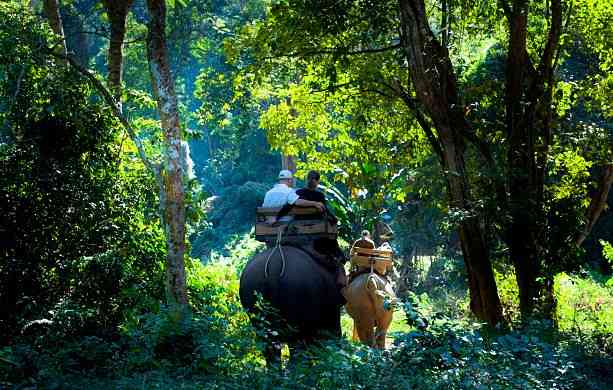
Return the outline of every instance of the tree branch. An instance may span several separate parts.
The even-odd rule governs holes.
[[[364,88],[366,89],[361,89],[358,91],[363,92],[370,92],[375,93],[383,97],[390,99],[395,99],[398,97],[392,96],[379,89],[371,88]]]
[[[21,83],[25,74],[25,67],[26,66],[22,65],[17,79],[16,84],[15,90],[9,102],[9,104],[6,110],[7,115],[8,114],[17,100],[20,91],[21,85]],[[3,127],[7,127],[8,117],[6,117],[4,122]]]
[[[581,246],[592,230],[606,206],[610,188],[613,183],[613,163],[608,163],[600,180],[597,192],[593,196],[585,215],[586,223],[583,229],[575,238],[575,244],[577,247]]]
[[[570,0],[568,7],[568,9],[565,22],[564,21],[563,31],[567,31],[569,26],[572,14],[573,8],[573,2],[574,1]],[[557,50],[553,65],[553,69],[556,69],[558,64],[561,51],[562,50]]]
[[[291,53],[281,54],[274,56],[265,57],[265,59],[271,59],[292,57],[296,57],[300,58],[313,56],[325,54],[334,54],[338,53],[348,55],[371,54],[375,53],[379,53],[387,51],[394,50],[401,48],[401,44],[400,43],[385,47],[368,49],[352,50],[346,50],[349,48],[328,48],[317,50],[313,50],[302,52],[297,52]]]
[[[346,87],[353,86],[355,82],[346,82],[348,83],[338,84],[329,85],[327,86],[328,87],[315,89],[316,88],[310,89],[310,92],[318,93],[321,92],[332,92],[338,89]]]
[[[502,7],[504,12],[508,19],[510,19],[511,16],[513,11],[512,10],[510,5],[507,0],[499,0],[499,4],[500,3]]]
[[[419,109],[417,100],[411,97],[404,89],[396,79],[391,86],[386,84],[385,85],[397,94],[404,102],[414,115],[417,121],[424,132],[436,154],[439,158],[441,165],[443,165],[444,159],[443,149],[434,133],[423,112]]]
[[[539,64],[537,72],[537,77],[533,80],[533,84],[542,84],[543,81],[550,81],[551,75],[553,71],[554,57],[557,50],[562,27],[562,21],[561,0],[551,0],[551,24],[548,36],[548,39]]]
[[[134,143],[137,147],[140,158],[144,164],[151,172],[154,176],[159,186],[163,186],[163,182],[161,176],[161,167],[157,164],[152,163],[147,157],[142,143],[138,136],[126,117],[121,112],[117,103],[107,88],[103,85],[101,81],[96,78],[94,74],[78,63],[75,59],[70,56],[65,56],[51,52],[52,55],[67,61],[77,71],[88,79],[93,86],[100,94],[104,100],[111,108],[113,113],[123,126]]]

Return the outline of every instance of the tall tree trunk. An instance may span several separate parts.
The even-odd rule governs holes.
[[[59,9],[59,0],[43,0],[43,11],[54,33],[60,37],[60,45],[58,48],[58,53],[67,56],[67,51],[66,42]]]
[[[296,170],[296,165],[295,161],[294,156],[282,154],[282,169],[291,170],[289,171],[295,172]]]
[[[527,32],[529,5],[526,0],[514,0],[511,6],[504,0],[502,2],[509,24],[509,46],[507,60],[506,95],[507,134],[509,142],[508,156],[510,199],[509,207],[511,218],[509,233],[510,256],[515,268],[519,291],[520,309],[523,317],[528,318],[538,310],[540,314],[553,315],[554,310],[541,310],[540,302],[548,309],[555,305],[555,299],[552,295],[552,278],[539,243],[545,238],[542,234],[546,221],[543,196],[547,159],[551,138],[553,75],[555,64],[554,59],[561,31],[561,0],[552,0],[551,7],[550,29],[546,45],[537,68],[533,66],[527,52]]]
[[[459,233],[469,281],[470,299],[470,308],[476,317],[493,325],[502,321],[502,311],[488,251],[478,217],[475,213],[470,196],[464,161],[464,138],[468,127],[457,96],[455,76],[447,49],[438,42],[428,23],[424,0],[399,0],[401,31],[401,41],[408,61],[409,69],[417,99],[431,119],[438,136],[439,145],[433,145],[442,152],[442,162],[447,183],[450,208],[456,209],[466,214],[459,226]]]
[[[126,0],[122,1],[112,0],[102,0],[105,7],[111,24],[111,33],[108,54],[108,84],[116,101],[121,105],[121,86],[123,74],[123,45],[126,32],[126,26],[127,16],[134,0]]]
[[[158,109],[164,134],[165,146],[165,161],[162,169],[163,187],[160,193],[160,203],[161,217],[166,235],[167,246],[166,275],[166,296],[169,304],[185,308],[187,304],[186,281],[184,258],[185,254],[185,198],[183,182],[183,165],[181,159],[185,158],[174,83],[169,66],[165,32],[166,5],[164,0],[146,0],[150,16],[148,27],[147,43],[148,55],[153,91],[158,103]]]
[[[289,170],[294,173],[296,172],[296,167],[295,156],[286,154],[282,150],[282,156],[281,154],[282,162],[282,169]],[[298,112],[292,104],[291,96],[286,96],[286,102],[290,109],[290,117],[295,118],[298,116]],[[301,79],[299,75],[296,82],[299,83]]]
[[[528,115],[533,116],[533,107],[526,107],[525,93],[528,82],[526,74],[529,70],[525,65],[529,60],[526,48],[527,36],[527,3],[518,8],[514,9],[509,28],[510,42],[507,60],[506,99],[507,131],[509,139],[508,157],[510,197],[510,213],[512,217],[509,236],[510,256],[515,267],[519,293],[520,306],[522,314],[526,315],[532,312],[541,288],[536,279],[541,275],[537,245],[538,225],[543,219],[541,205],[537,201],[537,191],[534,129],[528,127],[532,125],[523,122]]]

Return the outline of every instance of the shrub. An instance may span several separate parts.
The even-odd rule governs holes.
[[[600,284],[590,276],[582,277],[573,276],[563,273],[556,276],[555,291],[558,301],[558,318],[560,330],[577,332],[581,334],[597,333],[613,335],[613,287]],[[610,338],[609,348],[613,347],[613,338]]]
[[[141,167],[130,166],[130,159],[120,153],[118,126],[109,109],[98,101],[86,81],[63,63],[50,56],[48,47],[54,38],[37,18],[12,3],[1,3],[0,11],[0,114],[3,136],[0,146],[0,222],[0,331],[2,344],[12,340],[24,330],[27,336],[45,335],[68,336],[80,335],[112,336],[124,315],[123,311],[147,300],[143,297],[160,297],[161,279],[160,262],[163,257],[161,233],[155,222],[145,216],[152,208],[150,194],[154,184]]]

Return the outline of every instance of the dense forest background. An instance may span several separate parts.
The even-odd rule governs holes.
[[[409,0],[391,1],[37,0],[0,3],[0,385],[22,388],[143,387],[276,388],[606,388],[613,380],[613,196],[609,191],[613,178],[613,2],[590,0]],[[395,289],[399,297],[388,350],[376,351],[349,341],[352,320],[343,316],[344,338],[313,347],[307,359],[271,369],[262,357],[261,339],[238,302],[238,278],[246,262],[264,246],[253,238],[254,212],[282,168],[291,168],[301,180],[311,168],[322,172],[322,188],[340,222],[341,248],[369,228],[377,240],[381,223],[394,229]]]

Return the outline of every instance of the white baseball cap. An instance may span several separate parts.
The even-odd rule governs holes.
[[[292,179],[293,177],[292,172],[288,170],[282,170],[279,172],[278,179]]]

